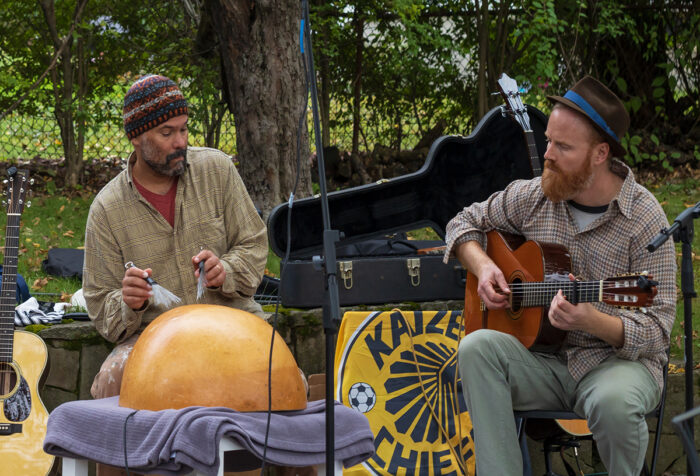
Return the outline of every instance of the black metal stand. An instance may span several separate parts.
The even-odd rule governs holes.
[[[340,239],[339,231],[331,229],[327,193],[325,169],[319,117],[316,81],[311,41],[308,0],[302,0],[303,17],[302,24],[302,52],[306,57],[308,66],[307,79],[310,88],[320,190],[322,210],[323,228],[323,256],[313,256],[314,267],[325,274],[325,287],[323,311],[323,322],[326,344],[325,360],[326,372],[325,386],[326,394],[326,475],[334,475],[335,460],[334,451],[334,357],[337,328],[340,318],[338,290],[336,271],[336,244]]]
[[[694,234],[694,227],[693,220],[700,217],[700,201],[695,206],[685,210],[676,218],[670,228],[662,230],[647,247],[651,253],[660,247],[669,237],[673,236],[674,241],[682,243],[681,274],[681,287],[684,304],[684,344],[685,354],[684,358],[685,376],[685,391],[686,411],[693,409],[693,377],[692,322],[692,299],[697,296],[694,287],[694,280],[692,262],[692,251],[691,246]],[[688,475],[693,476],[690,460],[688,458]],[[693,435],[693,423],[691,419],[688,423],[690,430],[690,435]]]

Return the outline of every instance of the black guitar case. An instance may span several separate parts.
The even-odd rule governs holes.
[[[487,113],[469,136],[443,136],[432,144],[423,167],[413,173],[328,194],[331,228],[341,231],[342,240],[338,245],[338,276],[340,305],[396,303],[410,301],[463,300],[466,274],[454,258],[444,265],[441,254],[421,254],[418,250],[432,247],[441,243],[414,244],[397,253],[389,235],[431,226],[443,240],[446,226],[456,214],[471,203],[483,200],[515,179],[530,179],[533,175],[528,148],[520,126],[497,107]],[[311,261],[313,256],[322,254],[323,226],[320,198],[315,197],[294,201],[291,216],[290,260],[281,272],[281,298],[283,306],[306,308],[322,306],[325,286],[323,273],[316,270]],[[268,218],[268,235],[271,248],[279,256],[283,258],[287,244],[288,202],[275,207]],[[546,116],[534,107],[526,106],[539,156],[543,155],[545,147]],[[385,254],[357,255],[344,251],[353,247],[362,249],[362,243],[379,239],[379,247],[391,250]]]

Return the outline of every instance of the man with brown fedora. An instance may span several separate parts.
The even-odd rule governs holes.
[[[509,280],[485,251],[485,232],[496,230],[523,236],[527,240],[563,245],[570,252],[572,269],[568,279],[600,280],[621,274],[648,271],[660,284],[652,307],[628,311],[602,303],[573,303],[560,290],[552,300],[545,318],[556,328],[567,331],[562,347],[551,353],[531,352],[512,335],[485,328],[469,333],[460,343],[458,357],[465,398],[474,429],[476,464],[479,475],[523,475],[522,461],[513,414],[513,410],[546,410],[573,411],[586,418],[603,461],[611,476],[638,475],[642,468],[649,436],[644,416],[656,407],[663,386],[662,369],[667,363],[666,351],[675,315],[675,282],[676,264],[673,244],[669,242],[652,254],[645,247],[662,227],[669,226],[664,212],[651,193],[635,181],[632,171],[620,160],[626,153],[621,141],[631,121],[620,99],[599,81],[587,75],[562,96],[548,96],[554,104],[546,129],[547,145],[543,175],[530,180],[517,180],[482,202],[467,207],[447,224],[447,256],[455,256],[478,281],[478,295],[487,309],[509,308]]]

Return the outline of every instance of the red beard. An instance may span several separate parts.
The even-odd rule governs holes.
[[[564,172],[554,163],[550,160],[545,160],[545,169],[543,173],[541,181],[543,192],[548,199],[555,203],[571,199],[590,185],[593,177],[592,162],[589,156],[579,169],[571,172]]]

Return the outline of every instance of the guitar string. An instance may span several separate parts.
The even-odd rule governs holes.
[[[582,302],[595,302],[603,300],[612,301],[618,301],[624,305],[640,305],[641,301],[637,299],[624,299],[625,296],[630,296],[629,291],[632,286],[620,286],[620,282],[625,280],[601,280],[595,281],[563,282],[515,282],[510,284],[512,299],[516,299],[522,306],[526,307],[546,305],[560,289],[566,294],[576,292],[578,300]],[[497,285],[495,290],[500,291]]]

